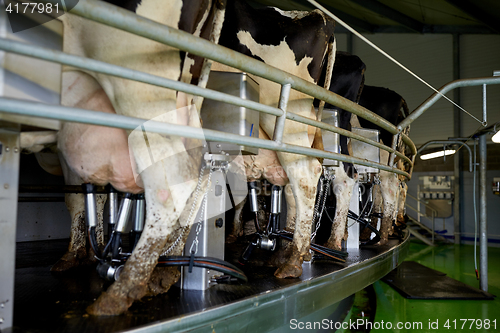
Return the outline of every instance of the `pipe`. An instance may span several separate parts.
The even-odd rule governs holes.
[[[487,84],[500,84],[500,77],[481,77],[483,78],[465,79],[461,79],[449,82],[439,89],[440,93],[444,95],[449,91],[456,88],[464,87],[477,86]],[[442,97],[439,93],[434,93],[397,126],[400,131],[408,126],[426,111]]]
[[[479,227],[480,249],[480,289],[486,292],[488,291],[488,254],[487,241],[488,243],[487,234],[487,196],[486,198],[487,190],[486,180],[487,162],[487,155],[486,134],[479,137],[479,175],[480,179],[479,184],[480,188],[479,197],[480,206],[479,204],[480,216]]]
[[[119,66],[91,59],[68,54],[58,51],[26,44],[10,40],[4,38],[0,38],[0,49],[5,51],[45,60],[100,73],[145,83],[174,90],[182,91],[188,93],[219,101],[233,104],[239,106],[248,108],[276,116],[280,116],[284,113],[279,109],[231,95],[208,89],[201,88],[190,84],[168,79]]]
[[[472,172],[473,163],[472,160],[472,154],[471,150],[469,146],[464,143],[466,142],[451,140],[433,140],[424,144],[418,149],[417,154],[421,154],[422,151],[428,146],[432,144],[457,145],[461,145],[461,147],[466,147],[469,153],[469,171]]]
[[[280,143],[282,142],[283,134],[286,120],[287,116],[287,111],[286,113],[289,98],[291,89],[291,84],[286,84],[281,87],[279,102],[279,107],[284,113],[276,119],[274,131],[273,136],[273,141]]]
[[[286,119],[288,119],[300,122],[327,130],[377,146],[379,148],[392,152],[391,148],[345,130],[305,117],[300,116],[292,113],[285,113],[281,109],[272,107],[248,100],[208,89],[204,89],[185,83],[168,79],[110,64],[95,60],[67,54],[54,50],[37,47],[5,39],[0,38],[0,49],[10,52],[46,60],[101,73],[167,88],[197,95],[210,99],[251,109],[280,117],[286,114]],[[415,146],[408,136],[402,134],[403,140],[410,148],[413,153],[417,152]],[[395,154],[411,163],[406,157],[398,152]],[[377,123],[373,118],[372,123]]]
[[[487,126],[487,85],[485,84],[483,84],[483,126]]]
[[[212,141],[224,142],[253,147],[298,154],[320,158],[334,159],[339,161],[373,167],[382,170],[399,174],[411,179],[410,173],[378,163],[355,157],[321,150],[307,147],[283,143],[278,143],[271,140],[259,139],[251,137],[246,137],[234,134],[182,125],[173,124],[154,121],[147,121],[148,132]],[[0,98],[0,111],[17,114],[67,121],[84,123],[103,126],[121,128],[131,130],[135,130],[145,124],[145,119],[129,117],[120,115],[67,107],[56,105],[49,105],[41,103],[14,99],[10,98]]]

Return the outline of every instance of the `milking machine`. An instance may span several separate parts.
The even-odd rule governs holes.
[[[182,271],[181,285],[183,289],[191,289],[204,290],[212,283],[227,283],[238,279],[244,281],[248,280],[243,272],[233,265],[223,260],[224,244],[224,219],[226,190],[225,174],[228,164],[228,156],[224,154],[210,154],[206,153],[202,170],[209,169],[208,186],[203,196],[203,203],[196,217],[194,227],[187,240],[185,256],[168,256],[169,249],[158,260],[158,266],[186,266]],[[101,252],[97,245],[96,236],[97,216],[95,202],[95,187],[90,184],[84,184],[85,203],[89,242],[99,262],[97,271],[101,277],[109,281],[117,280],[126,261],[137,244],[144,228],[145,214],[145,199],[144,194],[121,193],[122,198],[118,212],[114,215],[110,207],[110,223],[108,227],[111,231],[108,242]],[[124,251],[123,236],[126,234],[131,215],[133,221],[131,230],[129,234],[129,252]],[[170,249],[175,247],[189,227],[185,227]],[[115,189],[110,188],[110,193],[118,195]],[[203,177],[202,171],[199,181],[199,186]]]
[[[275,251],[278,247],[278,240],[293,241],[293,234],[285,230],[280,230],[279,225],[282,202],[282,194],[283,190],[281,186],[272,185],[271,202],[269,219],[265,229],[260,228],[257,216],[258,212],[257,195],[260,191],[258,189],[258,182],[251,182],[248,184],[249,192],[249,198],[250,210],[255,216],[254,221],[256,232],[252,235],[252,239],[250,243],[244,251],[239,260],[240,264],[244,264],[249,260],[254,249],[259,248],[268,251]],[[347,256],[347,252],[333,250],[311,242],[311,250],[319,254],[323,257],[341,262],[345,262]],[[315,218],[320,218],[318,210],[315,208]]]

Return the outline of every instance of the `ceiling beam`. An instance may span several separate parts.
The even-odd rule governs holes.
[[[475,19],[491,28],[495,33],[500,33],[500,24],[496,18],[473,3],[467,0],[446,0],[446,1]]]
[[[317,9],[306,0],[246,0],[250,3],[255,7],[270,6],[274,6],[279,8],[283,10],[310,10]],[[369,23],[363,20],[346,13],[326,4],[322,4],[324,7],[350,26],[357,30],[361,32],[374,32],[378,26]],[[337,22],[336,27],[336,31],[340,30],[345,33],[345,31]]]
[[[483,25],[425,25],[422,32],[425,34],[494,34],[493,30]],[[407,29],[401,26],[389,25],[387,26],[383,25],[377,27],[373,33],[408,33]]]
[[[385,17],[402,25],[412,31],[421,33],[423,32],[424,24],[384,4],[378,1],[374,0],[350,0],[353,2],[364,7],[369,10]]]

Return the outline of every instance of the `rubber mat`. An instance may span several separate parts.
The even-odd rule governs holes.
[[[440,300],[446,299],[461,300],[471,300],[476,299],[484,300],[488,299],[492,300],[495,296],[449,277],[444,273],[429,268],[413,261],[405,261],[394,270],[385,276],[382,280],[400,293],[403,297],[411,299]]]

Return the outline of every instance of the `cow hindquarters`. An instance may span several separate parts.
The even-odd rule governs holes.
[[[122,313],[136,300],[140,299],[151,291],[149,282],[160,255],[164,250],[167,242],[180,226],[178,220],[194,190],[198,179],[200,161],[193,158],[187,153],[181,139],[176,137],[166,138],[160,135],[148,133],[149,144],[152,149],[162,149],[165,158],[149,166],[145,162],[150,161],[147,149],[141,149],[141,136],[131,136],[129,143],[140,171],[144,170],[141,175],[145,188],[147,212],[144,230],[138,243],[119,277],[97,301],[86,310],[91,314],[96,315],[114,315]],[[167,291],[169,286],[163,286],[162,291]],[[164,274],[171,274],[168,269]],[[181,221],[182,226],[187,223]]]

